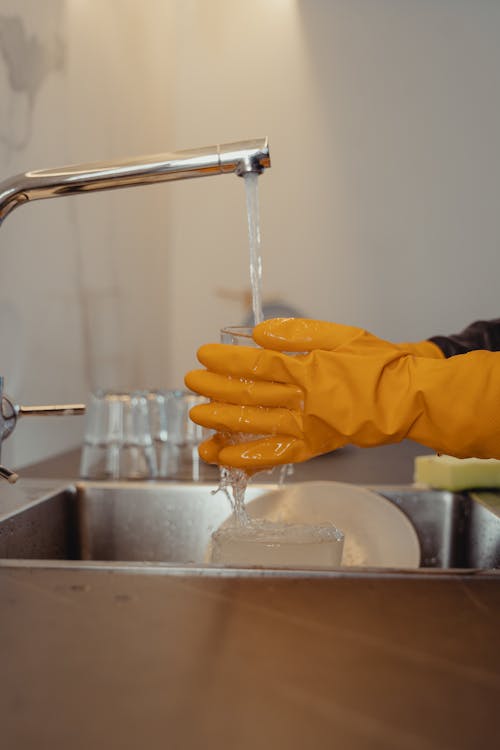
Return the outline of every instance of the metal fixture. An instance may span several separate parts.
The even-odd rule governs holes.
[[[14,404],[9,397],[3,393],[3,377],[0,376],[0,460],[1,458],[1,443],[11,435],[17,423],[18,419],[22,416],[59,416],[85,414],[85,404],[44,405],[26,406]],[[18,478],[18,474],[0,464],[0,478],[6,479],[10,483],[15,483]]]
[[[30,201],[55,197],[191,178],[231,173],[241,176],[249,172],[261,173],[264,169],[270,167],[270,158],[267,138],[252,140],[176,152],[104,162],[76,165],[44,170],[25,172],[0,183],[0,224],[14,208]]]
[[[260,173],[271,165],[267,138],[262,138],[175,152],[103,162],[65,166],[58,168],[25,172],[0,183],[0,224],[16,208],[30,201],[56,197],[185,179],[231,173],[241,176],[253,172]],[[83,405],[17,407],[3,395],[3,378],[0,377],[0,459],[2,441],[11,434],[18,417],[22,415],[78,414],[86,411]],[[4,467],[0,466],[0,476],[12,482],[17,479],[17,475]]]

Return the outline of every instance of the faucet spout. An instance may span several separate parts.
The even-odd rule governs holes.
[[[234,173],[241,176],[249,172],[261,172],[271,165],[267,138],[256,139],[195,149],[113,161],[67,166],[58,168],[25,172],[0,183],[0,224],[13,209],[29,201],[81,193],[221,174]]]

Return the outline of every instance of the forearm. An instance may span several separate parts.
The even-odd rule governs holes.
[[[411,377],[415,385],[416,418],[411,425],[407,436],[439,452],[461,457],[500,458],[500,352],[474,351],[463,355],[451,357],[445,360],[425,360],[413,358]]]
[[[438,346],[443,353],[445,357],[449,357],[477,350],[485,350],[493,352],[500,352],[500,318],[487,321],[476,321],[470,325],[460,333],[447,336],[433,336],[428,340]]]

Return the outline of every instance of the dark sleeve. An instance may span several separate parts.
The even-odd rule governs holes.
[[[435,336],[429,339],[443,351],[445,358],[475,350],[479,350],[500,351],[500,319],[486,321],[477,321],[468,326],[465,330],[458,334],[447,336]]]

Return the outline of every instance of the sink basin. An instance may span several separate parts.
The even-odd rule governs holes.
[[[73,484],[48,492],[40,499],[30,499],[0,516],[0,562],[29,560],[38,564],[48,561],[79,561],[82,566],[98,562],[129,563],[161,563],[169,565],[205,567],[205,551],[211,535],[230,515],[229,502],[223,493],[211,494],[214,484],[153,482],[137,483],[102,482]],[[500,518],[483,505],[466,495],[443,491],[417,490],[411,487],[371,487],[406,513],[417,533],[421,549],[421,568],[454,569],[490,569],[500,567]],[[277,486],[255,485],[248,489],[248,501]]]

